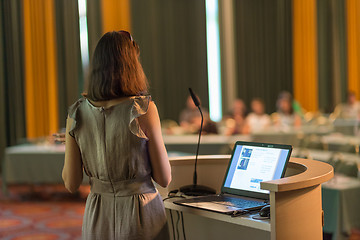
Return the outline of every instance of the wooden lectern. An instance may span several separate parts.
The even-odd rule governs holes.
[[[271,220],[257,220],[252,218],[256,213],[235,218],[223,214],[176,205],[171,202],[180,199],[173,199],[165,200],[165,206],[168,212],[171,210],[180,211],[184,214],[185,224],[185,232],[188,239],[225,239],[237,237],[235,239],[256,239],[287,240],[322,239],[323,215],[321,193],[321,183],[325,182],[333,177],[333,169],[331,165],[319,161],[295,158],[291,158],[286,171],[285,177],[281,179],[261,183],[261,188],[270,191],[270,207]],[[213,155],[209,156],[199,156],[198,165],[198,183],[204,185],[208,186],[220,191],[223,180],[230,157],[229,155]],[[161,195],[165,198],[168,192],[187,184],[191,184],[193,171],[194,156],[189,157],[180,157],[170,158],[170,162],[172,167],[172,176],[173,180],[167,189],[158,188]],[[169,231],[172,233],[172,226]]]

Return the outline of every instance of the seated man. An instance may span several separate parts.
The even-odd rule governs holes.
[[[243,100],[241,99],[236,99],[232,104],[231,110],[230,110],[228,114],[224,116],[223,121],[225,124],[225,129],[224,134],[227,135],[243,134],[247,133],[245,127],[246,110],[246,106]]]
[[[187,99],[186,104],[186,108],[181,112],[179,122],[180,122],[180,126],[183,128],[185,133],[198,133],[200,129],[201,120],[201,116],[199,110],[192,100],[191,96],[190,95]],[[208,111],[202,108],[201,107],[203,114],[204,118],[203,129],[203,133],[217,133],[217,129],[216,124],[215,122],[211,121]]]
[[[302,121],[300,116],[296,112],[293,105],[293,99],[292,95],[288,92],[284,91],[279,94],[276,105],[277,106],[277,110],[276,115],[274,113],[274,118],[273,120],[275,125],[279,127],[284,130],[295,127],[299,127],[302,125]]]
[[[346,103],[342,103],[337,105],[334,111],[334,115],[336,118],[349,119],[357,119],[359,118],[360,110],[360,103],[357,99],[355,92],[349,91],[348,94]]]
[[[269,115],[265,113],[265,109],[263,100],[259,98],[256,98],[252,100],[251,104],[251,108],[252,112],[246,117],[246,131],[250,133],[259,132],[263,131],[270,127],[271,125],[271,119]]]

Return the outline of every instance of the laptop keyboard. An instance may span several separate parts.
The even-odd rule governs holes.
[[[232,197],[224,196],[209,196],[205,198],[201,198],[201,201],[205,201],[212,202],[218,204],[229,206],[238,207],[243,209],[246,208],[254,208],[266,205],[266,203],[260,201],[256,201],[245,199]]]

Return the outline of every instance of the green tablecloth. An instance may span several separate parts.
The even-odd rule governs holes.
[[[336,175],[333,179],[327,182],[322,185],[322,204],[324,212],[324,232],[333,234],[332,240],[337,240],[348,239],[352,228],[360,228],[360,180],[339,175]]]
[[[52,184],[63,183],[62,177],[61,175],[64,162],[65,145],[20,145],[6,148],[2,168],[2,181],[3,179],[2,187],[5,194],[7,193],[7,185],[14,183],[25,183],[36,184],[45,183]],[[84,177],[84,182],[88,182],[87,177]]]

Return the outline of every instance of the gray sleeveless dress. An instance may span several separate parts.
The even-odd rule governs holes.
[[[128,239],[169,239],[165,209],[161,198],[151,180],[151,169],[147,149],[147,138],[138,125],[137,118],[146,113],[151,100],[150,96],[128,98],[116,105],[106,109],[94,106],[85,98],[80,99],[69,108],[69,116],[74,120],[69,132],[75,139],[80,149],[83,165],[86,173],[90,178],[91,191],[87,199],[83,221],[82,234],[83,239],[99,239],[103,240]]]

